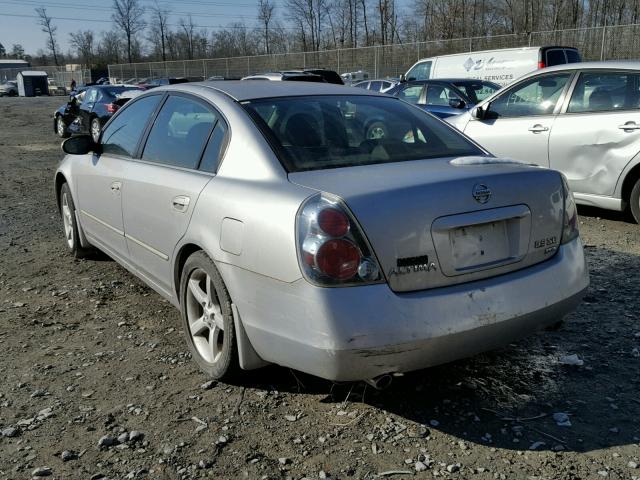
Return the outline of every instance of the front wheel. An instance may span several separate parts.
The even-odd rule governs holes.
[[[630,211],[632,215],[635,222],[640,224],[640,179],[638,179],[635,184],[632,190],[630,195],[629,202]]]
[[[67,183],[64,183],[61,188],[60,195],[60,210],[63,222],[63,228],[67,247],[70,253],[76,258],[86,258],[92,251],[81,246],[79,239],[78,229],[75,206],[72,198],[70,189]]]
[[[58,115],[56,118],[56,131],[57,135],[61,138],[66,138],[70,136],[68,132],[62,116]]]
[[[91,120],[90,129],[91,135],[95,143],[98,143],[101,131],[101,126],[100,121],[98,118],[94,118]]]
[[[192,254],[185,263],[181,277],[180,288],[180,301],[183,327],[187,344],[193,358],[204,372],[212,378],[222,380],[231,378],[237,375],[240,371],[230,296],[214,263],[202,250]]]

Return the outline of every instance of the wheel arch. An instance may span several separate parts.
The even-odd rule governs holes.
[[[237,306],[230,294],[235,331],[238,349],[238,359],[240,367],[244,370],[250,370],[260,368],[269,364],[260,357],[255,350],[244,328]],[[198,251],[203,251],[216,264],[212,256],[203,248],[197,244],[188,242],[181,246],[178,252],[175,256],[174,273],[174,284],[175,296],[179,306],[180,298],[180,284],[183,268],[189,256]],[[228,290],[227,283],[219,270],[223,281]]]
[[[640,162],[638,162],[626,174],[622,183],[621,192],[621,198],[623,202],[625,209],[628,204],[630,195],[633,188],[636,183],[640,178]]]
[[[58,171],[55,176],[55,185],[56,203],[59,214],[61,210],[60,202],[61,198],[61,188],[64,183],[68,183],[66,177],[62,172]]]

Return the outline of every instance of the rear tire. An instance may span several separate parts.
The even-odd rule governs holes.
[[[230,297],[222,279],[213,261],[202,251],[197,251],[188,257],[183,268],[180,285],[180,301],[183,329],[188,348],[193,358],[205,374],[214,379],[227,380],[238,376],[240,372],[237,344]]]
[[[91,254],[93,250],[82,247],[80,243],[76,215],[76,211],[70,189],[67,183],[63,183],[60,192],[60,210],[63,222],[63,230],[65,235],[66,245],[68,250],[74,257],[79,259],[84,258]]]
[[[629,208],[633,218],[635,222],[640,224],[640,177],[636,182],[631,192],[629,200]]]

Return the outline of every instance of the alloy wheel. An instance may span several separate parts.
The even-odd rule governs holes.
[[[224,319],[217,294],[211,278],[204,270],[197,268],[191,272],[187,282],[186,301],[186,310],[189,328],[189,334],[198,353],[207,363],[214,364],[222,356],[225,338],[224,331]]]
[[[74,245],[74,234],[73,221],[72,216],[73,214],[69,205],[67,193],[63,193],[61,202],[62,208],[62,215],[64,228],[65,238],[69,248],[73,249]]]
[[[56,124],[57,124],[57,132],[60,137],[63,137],[65,134],[65,127],[62,117],[58,116]]]
[[[93,140],[97,143],[99,139],[100,134],[100,130],[101,130],[99,121],[97,119],[93,119],[91,123],[91,133]]]

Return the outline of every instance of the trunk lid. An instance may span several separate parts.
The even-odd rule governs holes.
[[[341,197],[356,218],[375,253],[391,289],[397,292],[411,291],[457,284],[507,273],[544,261],[554,255],[560,243],[563,217],[563,189],[560,174],[553,170],[487,157],[466,157],[393,163],[292,173],[288,176],[291,182]]]

